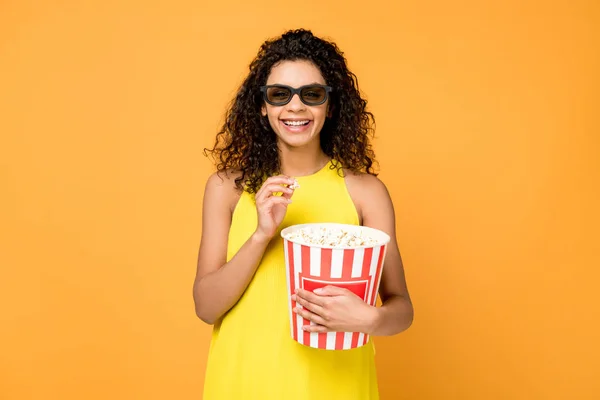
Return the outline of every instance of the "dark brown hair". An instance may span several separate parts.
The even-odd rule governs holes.
[[[213,156],[218,172],[234,170],[242,173],[235,181],[237,189],[255,193],[259,189],[266,177],[279,173],[280,163],[276,137],[269,123],[268,118],[261,115],[261,107],[265,104],[259,88],[265,84],[272,68],[281,61],[309,60],[319,69],[327,85],[334,87],[330,97],[331,115],[325,122],[320,135],[320,143],[324,153],[338,162],[338,168],[344,168],[357,172],[364,172],[376,175],[373,169],[375,158],[369,138],[374,132],[374,115],[366,110],[367,102],[360,95],[357,77],[348,69],[345,57],[335,43],[314,36],[311,31],[301,29],[286,32],[280,37],[263,43],[257,55],[249,66],[250,72],[243,82],[225,115],[225,122],[216,137],[213,149],[204,149],[204,154]]]

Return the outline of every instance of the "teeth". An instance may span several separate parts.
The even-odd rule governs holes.
[[[308,124],[310,122],[307,120],[303,121],[284,121],[285,124],[289,126],[300,126]]]

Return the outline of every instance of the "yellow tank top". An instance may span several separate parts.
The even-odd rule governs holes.
[[[279,232],[286,227],[296,224],[319,222],[332,222],[359,225],[358,214],[346,188],[345,181],[332,166],[335,162],[331,162],[314,174],[297,178],[300,188],[295,191],[283,222],[267,249],[250,284],[236,305],[214,326],[207,364],[203,400],[370,400],[379,399],[372,343],[352,350],[319,350],[302,345],[291,339],[283,243]],[[257,226],[257,217],[253,194],[243,192],[234,211],[229,236],[227,259],[231,259],[252,234]]]

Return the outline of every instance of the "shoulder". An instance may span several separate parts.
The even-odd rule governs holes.
[[[230,170],[220,171],[215,172],[209,176],[206,182],[204,196],[205,200],[217,202],[228,206],[232,213],[242,193],[239,189],[237,189],[235,180],[243,174],[240,171]]]
[[[356,207],[362,221],[368,220],[370,215],[374,213],[378,214],[382,212],[389,214],[391,212],[393,215],[393,206],[388,188],[382,180],[376,176],[371,174],[360,172],[356,172],[344,169],[344,177],[348,191]]]
[[[385,197],[389,198],[389,192],[383,181],[374,175],[362,172],[356,172],[344,169],[344,175],[348,189],[358,193],[357,195],[368,198],[377,197]]]
[[[235,180],[241,176],[241,171],[233,170],[229,170],[217,171],[212,173],[208,178],[206,186],[209,187],[219,187],[225,190],[230,190],[235,189]]]

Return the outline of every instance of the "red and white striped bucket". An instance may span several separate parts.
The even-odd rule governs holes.
[[[375,306],[386,252],[390,237],[383,232],[375,229],[361,226],[330,223],[296,225],[283,229],[280,235],[283,237],[288,293],[291,297],[297,287],[311,291],[329,285],[345,288],[353,292],[370,305]],[[304,331],[301,327],[312,323],[291,311],[296,307],[296,302],[289,299],[289,313],[292,338],[301,344],[315,348],[331,350],[345,350],[361,347],[369,341],[369,335],[358,332],[331,332],[321,333]],[[377,240],[377,245],[354,247],[341,247],[310,245],[288,240],[286,236],[298,228],[341,228],[346,231],[359,231]]]

